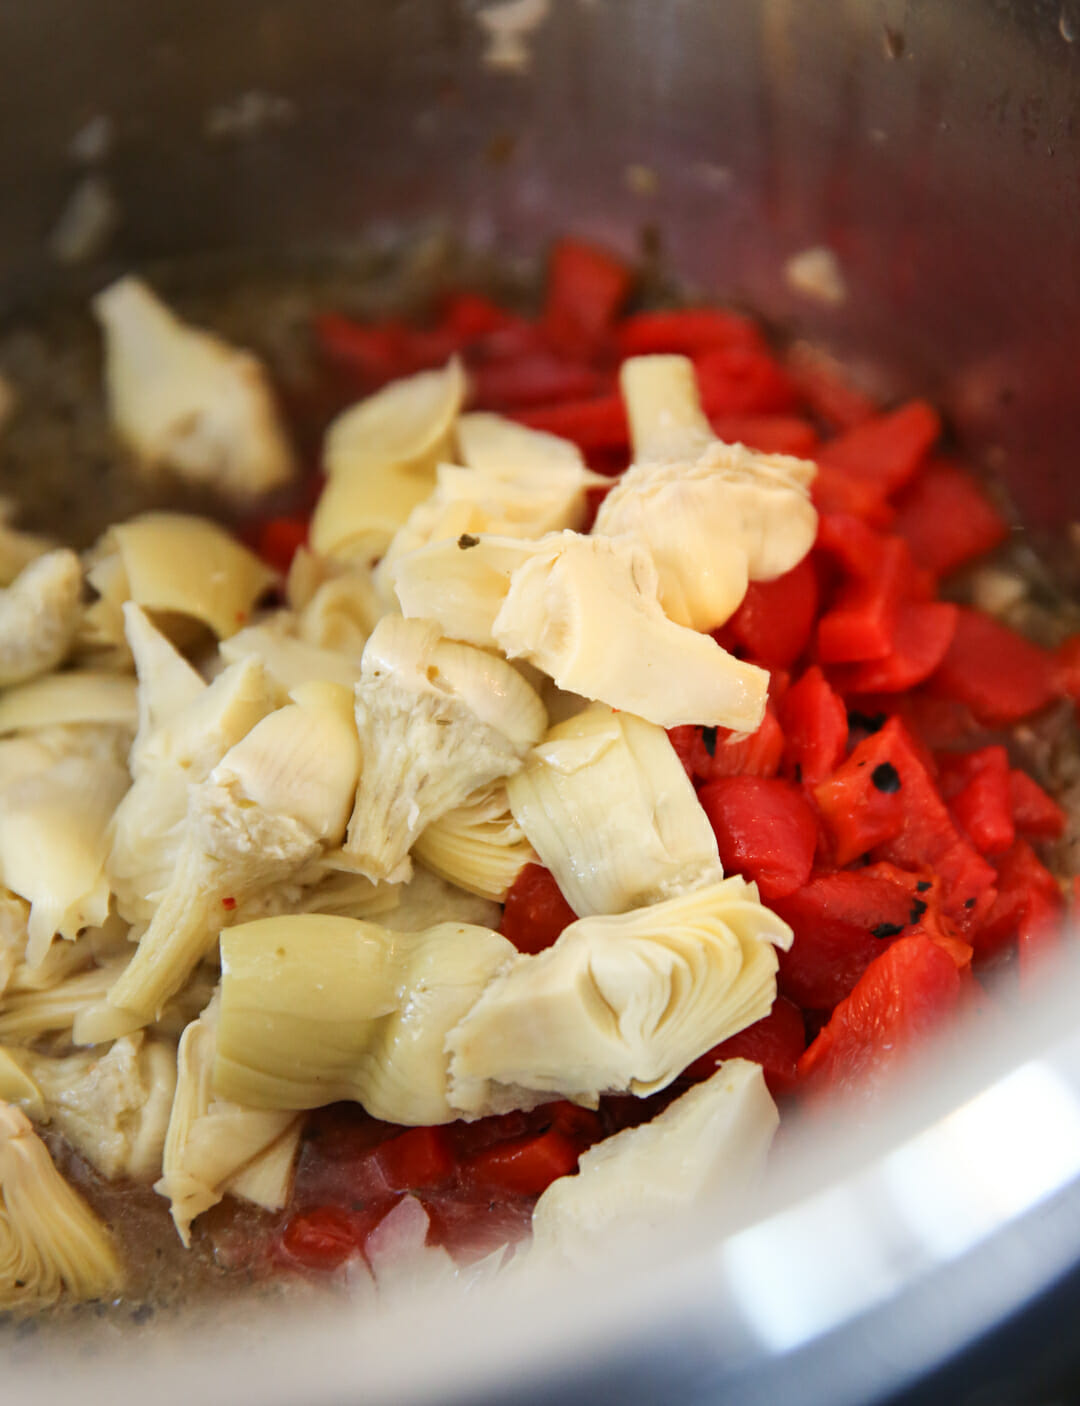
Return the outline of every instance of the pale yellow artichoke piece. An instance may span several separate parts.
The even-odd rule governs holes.
[[[222,935],[222,1001],[214,1084],[218,1095],[262,1108],[309,1108],[344,1098],[359,1101],[377,1117],[408,1125],[446,1123],[458,1116],[447,1097],[447,1062],[442,1043],[494,975],[515,954],[511,943],[488,929],[447,922],[414,934],[392,933],[381,926],[339,918],[310,916],[277,918],[231,928]]]
[[[298,636],[309,645],[343,654],[350,659],[359,659],[368,638],[385,609],[376,589],[370,571],[360,563],[354,563],[348,570],[317,583],[302,606],[298,606]]]
[[[44,1094],[18,1058],[17,1052],[0,1046],[0,1103],[17,1106],[35,1123],[44,1122],[48,1116]]]
[[[70,756],[6,786],[0,796],[0,881],[31,904],[27,961],[32,967],[43,959],[55,935],[74,938],[82,927],[100,926],[108,915],[110,892],[105,873],[109,826],[114,810],[130,784],[127,770],[114,762]]]
[[[492,628],[495,641],[510,658],[523,658],[548,674],[560,687],[637,715],[663,727],[687,723],[718,725],[746,732],[754,731],[763,719],[769,679],[768,671],[735,659],[709,637],[669,620],[659,602],[657,573],[646,550],[625,539],[581,536],[567,531],[542,540],[516,572]]]
[[[713,439],[698,405],[692,364],[683,357],[645,357],[626,361],[620,374],[634,438],[636,461],[602,502],[592,532],[604,536],[626,536],[647,548],[657,568],[660,601],[671,620],[703,631],[723,625],[742,601],[749,580],[770,580],[793,568],[808,552],[816,536],[817,516],[808,491],[817,466],[791,456],[766,454]]]
[[[3,1051],[6,1060],[20,1070],[36,1091],[39,1106],[36,1112],[34,1095],[19,1097],[11,1080],[6,1091],[0,1082],[0,1098],[19,1103],[35,1122],[48,1122],[108,1180],[123,1178],[148,1184],[160,1174],[163,1149],[176,1081],[176,1059],[173,1044],[139,1034],[121,1038],[108,1048],[55,1057],[24,1049]]]
[[[407,882],[397,886],[379,885],[382,890],[391,889],[397,896],[394,906],[377,918],[386,930],[414,933],[445,923],[487,928],[497,930],[501,917],[501,906],[495,901],[468,891],[441,877],[418,861],[414,866],[412,875]]]
[[[526,864],[537,861],[537,855],[511,810],[505,782],[498,782],[478,790],[461,804],[429,824],[414,843],[413,854],[429,868],[449,882],[471,893],[499,902],[503,901],[517,876]]]
[[[536,956],[516,958],[497,976],[446,1042],[451,1058],[451,1101],[469,1115],[523,1106],[525,1099],[566,1097],[593,1105],[600,1093],[622,1091],[644,1096],[668,1085],[694,1059],[768,1013],[775,999],[777,960],[773,946],[788,947],[792,930],[758,900],[756,886],[734,877],[666,902],[622,915],[583,918],[567,927],[554,946]]]
[[[531,557],[535,547],[527,541],[508,538],[463,535],[460,539],[436,542],[401,557],[394,568],[394,590],[405,618],[421,618],[436,621],[446,637],[490,649],[494,645],[493,626],[508,592],[514,572]]]
[[[442,639],[438,627],[431,622],[388,616],[379,623],[364,650],[361,681],[356,688],[356,714],[363,764],[345,849],[360,872],[375,880],[396,881],[408,875],[408,850],[426,825],[462,801],[475,790],[515,771],[546,726],[546,715],[537,693],[503,660],[471,646]]]
[[[249,622],[255,603],[275,581],[275,573],[220,525],[204,518],[179,513],[151,512],[110,528],[102,545],[103,553],[113,549],[119,554],[131,599],[145,611],[166,612],[198,620],[220,638],[227,638]]]
[[[665,730],[629,713],[616,713],[602,705],[594,705],[553,728],[527,758],[524,768],[506,782],[512,814],[578,916],[620,913],[682,894],[723,878],[715,834]]]
[[[188,482],[244,499],[282,485],[294,475],[294,461],[263,366],[251,353],[234,348],[215,335],[184,323],[139,279],[127,275],[96,296],[92,307],[105,335],[105,380],[113,428],[148,473],[166,469]]]
[[[83,571],[78,557],[68,549],[61,548],[47,552],[30,561],[9,585],[0,588],[0,689],[21,683],[53,670],[66,657],[74,640],[82,608]]]
[[[29,1045],[47,1036],[67,1037],[81,1043],[72,1033],[82,1015],[102,1001],[117,977],[118,966],[91,967],[66,977],[57,984],[39,989],[29,988],[13,993],[10,988],[0,1008],[0,1045]]]
[[[620,367],[620,386],[630,426],[631,445],[635,461],[682,458],[699,453],[715,437],[701,406],[694,366],[688,357],[674,355],[649,355],[629,358]]]
[[[246,1184],[249,1199],[270,1209],[280,1209],[287,1198],[301,1123],[294,1111],[255,1110],[215,1097],[211,1081],[218,1036],[218,1000],[184,1031],[176,1058],[176,1085],[164,1148],[162,1174],[154,1189],[171,1202],[172,1216],[182,1242],[189,1246],[191,1222],[230,1193],[241,1195]]]
[[[357,476],[378,473],[387,466],[407,466],[421,463],[442,449],[449,439],[468,388],[462,364],[455,356],[441,369],[424,371],[391,383],[340,414],[327,431],[324,448],[324,466],[331,479],[340,475]]]
[[[172,876],[183,839],[190,787],[204,781],[225,753],[278,705],[281,691],[255,658],[246,658],[225,669],[208,688],[139,741],[131,756],[135,781],[113,816],[106,870],[121,916],[132,922],[149,922]]]
[[[298,685],[314,681],[329,681],[351,690],[360,677],[359,653],[354,659],[336,651],[308,643],[288,632],[293,622],[272,617],[239,632],[221,645],[220,655],[228,664],[248,656],[258,658],[272,678],[284,689],[290,690]]]
[[[737,1216],[759,1181],[779,1119],[759,1064],[736,1058],[723,1062],[709,1079],[690,1089],[649,1122],[627,1129],[591,1147],[581,1157],[577,1175],[557,1178],[539,1198],[533,1214],[533,1243],[538,1252],[554,1252],[580,1266],[593,1262],[604,1252],[605,1236],[662,1229],[669,1218],[709,1199],[730,1220]]]
[[[143,610],[131,600],[122,605],[125,634],[138,679],[136,695],[137,699],[138,728],[133,751],[133,768],[137,770],[142,753],[148,747],[149,739],[196,702],[205,692],[208,685],[171,642],[149,619]]]
[[[93,592],[93,599],[83,607],[72,651],[76,658],[87,661],[98,669],[121,673],[130,672],[134,666],[125,632],[124,604],[130,599],[130,589],[121,559],[111,546],[102,546],[87,554],[86,580]]]
[[[0,734],[73,724],[96,723],[112,723],[135,729],[138,713],[136,686],[132,679],[115,674],[86,671],[72,671],[53,674],[9,689],[0,694]]]
[[[82,1038],[102,1040],[125,1028],[133,1016],[143,1025],[157,1018],[167,1001],[179,991],[239,906],[251,893],[288,878],[318,854],[321,848],[336,845],[343,838],[356,787],[361,755],[348,690],[337,684],[317,683],[295,689],[295,702],[266,716],[225,755],[206,781],[190,789],[183,838],[173,873],[133,958],[111,992],[99,1023],[88,1017],[81,1023]]]
[[[427,498],[434,484],[434,471],[410,467],[391,462],[375,468],[331,476],[321,494],[311,519],[310,540],[315,552],[327,558],[362,565],[381,556],[398,530],[417,506]]]
[[[124,1278],[119,1258],[107,1229],[57,1171],[46,1148],[21,1110],[0,1104],[0,1308],[27,1312],[52,1304],[65,1292],[77,1302],[108,1298],[121,1292]]]
[[[554,530],[580,527],[585,514],[587,488],[610,485],[608,480],[588,470],[578,449],[570,443],[485,412],[461,417],[457,424],[457,437],[466,467],[444,463],[437,467],[434,493],[415,509],[390,544],[377,573],[381,581],[392,585],[397,562],[402,556],[431,542],[485,534],[532,540]]]
[[[21,531],[12,525],[16,507],[9,501],[0,497],[0,587],[7,587],[34,560],[57,545],[51,540],[42,536]]]
[[[0,999],[4,996],[20,963],[24,960],[28,936],[29,906],[24,900],[4,889],[0,889]]]

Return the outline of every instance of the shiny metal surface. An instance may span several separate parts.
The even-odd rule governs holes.
[[[630,251],[659,239],[668,264],[706,293],[750,304],[787,330],[835,348],[876,387],[923,391],[946,406],[961,442],[1004,474],[1027,522],[1060,538],[1080,509],[1080,55],[1079,0],[551,0],[529,43],[524,72],[491,69],[479,4],[458,0],[164,0],[141,6],[122,0],[0,0],[0,315],[90,290],[117,269],[167,255],[272,253],[392,240],[418,222],[445,222],[475,245],[534,255],[554,231],[574,230]],[[611,1282],[539,1292],[518,1287],[438,1309],[444,1335],[419,1354],[416,1333],[435,1334],[435,1313],[326,1323],[305,1317],[200,1338],[200,1352],[151,1338],[79,1364],[83,1401],[116,1400],[116,1371],[124,1371],[126,1398],[287,1401],[339,1400],[467,1397],[514,1382],[531,1400],[566,1399],[567,1385],[644,1400],[862,1402],[930,1366],[1080,1258],[1080,1044],[1071,1031],[1076,1000],[1070,986],[1040,1005],[1028,1025],[959,1056],[871,1132],[848,1130],[798,1150],[757,1221],[723,1243],[705,1226],[645,1253]],[[100,113],[112,124],[111,149],[92,169],[115,200],[120,222],[99,256],[69,268],[49,251],[50,232],[86,171],[71,142]],[[789,255],[820,244],[835,250],[849,288],[846,303],[828,307],[793,292],[782,274]],[[12,1358],[8,1390],[27,1401],[51,1400],[69,1361],[51,1365],[30,1348]]]

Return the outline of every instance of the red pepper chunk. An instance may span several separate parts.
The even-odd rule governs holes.
[[[956,633],[929,686],[939,695],[968,704],[978,720],[989,725],[1010,725],[1047,706],[1059,693],[1060,674],[1054,655],[979,611],[958,606]]]
[[[882,1077],[892,1072],[912,1050],[920,1047],[958,1008],[964,991],[961,975],[953,956],[935,941],[922,935],[899,939],[868,966],[849,996],[838,1004],[829,1021],[801,1058],[798,1067],[800,1083],[809,1094],[858,1091],[869,1097]]]
[[[819,455],[819,464],[866,481],[888,494],[895,492],[913,478],[940,434],[940,420],[932,407],[921,401],[913,401],[887,414],[881,415],[856,426],[824,446]]]
[[[260,529],[256,547],[257,554],[273,568],[283,575],[287,573],[297,550],[307,542],[308,524],[303,518],[276,517],[268,520]]]
[[[1041,862],[1027,842],[1020,838],[996,863],[998,876],[995,902],[972,936],[972,943],[979,958],[992,957],[1014,940],[1032,900],[1039,896],[1050,901],[1059,901],[1060,889],[1053,875]]]
[[[940,665],[952,641],[958,616],[957,607],[948,602],[932,601],[906,601],[898,605],[890,651],[885,657],[836,668],[831,671],[833,681],[844,694],[903,693],[928,679]]]
[[[388,1208],[384,1205],[360,1213],[335,1206],[321,1206],[295,1214],[289,1218],[281,1234],[280,1245],[284,1258],[311,1270],[329,1272],[361,1254],[365,1238]]]
[[[841,762],[848,740],[847,711],[841,698],[830,686],[819,667],[813,665],[786,693],[780,705],[780,716],[784,739],[784,766],[803,784],[814,785],[824,780]]]
[[[480,1185],[517,1195],[538,1196],[555,1180],[576,1170],[580,1153],[577,1143],[556,1125],[541,1134],[498,1143],[476,1154],[463,1165],[464,1175]]]
[[[701,1081],[711,1076],[724,1060],[735,1058],[747,1059],[762,1066],[767,1086],[774,1097],[791,1091],[796,1082],[797,1062],[806,1046],[806,1034],[802,1011],[793,1002],[780,995],[767,1016],[734,1035],[695,1060],[684,1072],[683,1078]]]
[[[1003,746],[988,746],[952,761],[953,777],[949,806],[953,815],[981,853],[990,856],[1004,853],[1014,842],[1015,832],[1010,793],[1008,756]]]
[[[616,343],[620,357],[665,353],[693,356],[710,349],[737,347],[763,353],[767,350],[761,332],[751,319],[736,313],[713,308],[690,308],[684,309],[641,312],[623,318],[616,332]]]
[[[812,458],[819,440],[816,429],[810,422],[791,415],[765,414],[725,414],[711,416],[710,425],[716,437],[728,444],[741,443],[764,454],[783,454],[801,458]]]
[[[553,247],[549,263],[546,294],[541,323],[546,338],[557,351],[572,355],[592,355],[600,348],[613,326],[617,315],[630,290],[633,277],[628,267],[607,252],[573,239],[563,239]]]
[[[1020,923],[1017,936],[1020,981],[1022,987],[1040,971],[1044,959],[1059,949],[1063,935],[1064,903],[1060,896],[1052,898],[1041,893],[1033,893],[1030,898]]]
[[[793,928],[794,938],[790,951],[779,953],[779,984],[782,992],[805,1009],[828,1011],[849,994],[862,974],[888,944],[920,925],[933,896],[931,884],[888,864],[875,864],[859,870],[818,874],[796,892],[773,903],[776,912]]]
[[[810,642],[819,599],[816,571],[810,558],[806,557],[788,572],[773,580],[750,583],[742,602],[724,628],[752,661],[771,669],[788,667],[801,657]]]
[[[898,501],[893,530],[908,542],[916,562],[938,575],[946,574],[996,547],[1008,534],[1008,524],[988,499],[978,482],[964,469],[947,461],[940,460],[930,463]]]
[[[565,899],[551,873],[542,865],[529,863],[523,867],[507,895],[500,930],[522,953],[535,954],[551,946],[562,932],[577,916]]]
[[[793,384],[781,366],[768,352],[735,346],[710,349],[695,357],[695,368],[702,407],[708,418],[736,415],[785,413],[797,408],[798,396]]]
[[[1009,797],[1015,828],[1028,839],[1059,839],[1064,833],[1068,817],[1065,811],[1028,773],[1018,770],[1012,770],[1009,775]]]
[[[843,587],[833,605],[819,620],[817,633],[818,655],[824,663],[845,663],[886,658],[893,651],[897,616],[901,601],[910,593],[912,581],[912,561],[906,543],[896,537],[876,536],[870,560],[858,564],[856,578]]]
[[[614,393],[587,400],[567,401],[559,404],[514,412],[513,418],[524,425],[571,440],[586,454],[596,451],[625,450],[629,443],[629,429],[624,405],[620,395]]]
[[[796,787],[780,779],[737,776],[713,780],[700,791],[701,802],[716,835],[720,857],[726,873],[737,873],[757,882],[763,899],[769,901],[790,893],[808,880],[817,842],[817,823],[810,806]]]
[[[388,1186],[393,1190],[407,1191],[427,1189],[441,1185],[454,1177],[455,1163],[445,1129],[437,1127],[416,1127],[389,1139],[379,1145],[374,1154],[374,1158]]]

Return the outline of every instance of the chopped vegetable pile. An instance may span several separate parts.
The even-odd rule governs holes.
[[[48,1158],[59,1135],[102,1179],[154,1187],[185,1246],[205,1233],[199,1219],[224,1200],[264,1208],[243,1259],[248,1272],[393,1276],[405,1259],[446,1274],[533,1234],[532,1253],[584,1260],[612,1222],[648,1221],[718,1190],[734,1205],[758,1177],[781,1113],[841,1092],[865,1097],[957,1013],[994,1004],[1014,967],[1023,984],[1061,941],[1070,885],[1054,852],[1069,816],[1026,759],[1021,734],[1080,693],[1080,638],[1051,651],[971,604],[971,565],[1007,543],[1009,522],[970,469],[942,450],[938,414],[920,400],[883,411],[806,347],[776,354],[750,319],[717,308],[637,309],[632,271],[604,252],[567,240],[553,250],[542,312],[530,319],[471,291],[448,295],[429,325],[318,315],[313,336],[343,407],[326,431],[311,515],[261,517],[254,498],[300,472],[266,372],[254,357],[182,322],[139,280],[126,278],[97,297],[112,424],[140,473],[176,476],[250,505],[243,542],[209,519],[155,511],[115,525],[84,556],[0,524],[0,1308],[122,1293],[124,1249]]]

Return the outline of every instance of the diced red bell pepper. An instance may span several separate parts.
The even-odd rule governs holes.
[[[702,730],[703,744],[707,754],[712,746],[703,780],[742,775],[754,777],[772,777],[779,769],[784,747],[784,737],[775,711],[771,704],[767,704],[763,721],[755,733],[743,734],[720,728]]]
[[[799,1081],[810,1094],[857,1091],[872,1097],[876,1084],[944,1025],[960,1004],[963,992],[962,976],[952,956],[931,938],[917,936],[898,940],[870,964],[848,997],[839,1003],[829,1021],[798,1062]]]
[[[943,575],[993,549],[1008,535],[1008,523],[991,503],[975,478],[964,469],[946,460],[937,460],[929,464],[897,501],[897,514],[892,530],[907,540],[916,561],[937,575]]]
[[[1059,690],[1080,706],[1080,634],[1068,637],[1056,650],[1056,660],[1058,667]]]
[[[806,557],[785,574],[771,581],[751,582],[740,606],[725,627],[749,659],[767,668],[787,668],[801,656],[809,643],[817,610],[819,595],[816,573],[811,559]]]
[[[942,662],[954,636],[958,616],[957,607],[947,601],[901,601],[894,622],[891,651],[884,657],[837,668],[832,671],[833,682],[845,694],[900,693],[913,688],[930,677]]]
[[[539,1195],[557,1178],[568,1175],[576,1170],[580,1154],[579,1146],[556,1125],[542,1134],[498,1143],[476,1154],[463,1165],[463,1171],[469,1179],[484,1186],[518,1195]]]
[[[894,511],[888,501],[887,492],[881,484],[831,466],[822,461],[820,450],[817,456],[818,471],[811,485],[811,495],[819,511],[824,514],[839,514],[853,517],[876,527],[888,527],[894,516]]]
[[[573,401],[515,412],[513,418],[525,425],[554,434],[573,441],[585,452],[628,449],[629,429],[623,402],[619,394],[608,394],[589,400]]]
[[[949,800],[949,809],[980,853],[988,856],[1000,855],[1009,849],[1015,840],[1015,829],[1011,807],[1008,758],[1003,746],[989,746],[964,758],[966,776],[961,787]]]
[[[530,356],[478,365],[469,372],[476,406],[499,412],[548,405],[562,401],[587,399],[609,388],[608,379],[593,368],[555,356],[550,352],[541,350]]]
[[[328,361],[347,371],[361,384],[378,385],[415,370],[407,348],[409,330],[406,324],[393,320],[370,324],[363,324],[336,313],[322,313],[313,318],[314,334],[318,347]]]
[[[430,1189],[448,1181],[454,1176],[455,1164],[447,1134],[442,1127],[416,1127],[408,1130],[380,1144],[373,1155],[389,1187],[394,1190],[407,1191]]]
[[[1018,929],[1018,954],[1021,989],[1035,976],[1039,974],[1046,959],[1061,948],[1063,937],[1064,905],[1060,895],[1054,900],[1038,891],[1030,896]]]
[[[535,954],[552,945],[567,926],[576,920],[576,915],[562,894],[552,874],[541,864],[524,865],[507,894],[500,930],[522,953]]]
[[[847,711],[841,698],[829,685],[819,667],[813,666],[787,691],[780,706],[780,717],[784,740],[784,765],[799,783],[814,785],[824,780],[840,763],[847,745],[848,733]]]
[[[912,563],[907,545],[899,538],[883,536],[878,538],[875,557],[871,566],[860,565],[859,575],[842,588],[831,608],[820,617],[817,632],[817,651],[822,662],[834,664],[883,659],[893,653],[898,610],[902,599],[911,591]]]
[[[720,347],[704,351],[695,358],[695,368],[702,407],[707,417],[755,414],[782,414],[797,409],[798,399],[796,390],[781,366],[769,353],[742,347]]]
[[[910,868],[931,868],[945,881],[944,911],[965,929],[981,917],[981,904],[989,903],[996,872],[960,834],[914,742],[900,721],[894,716],[878,732],[862,741],[830,779],[814,788],[815,797],[835,846],[836,862],[841,866],[870,851],[877,857]]]
[[[874,864],[859,870],[816,874],[801,889],[772,903],[775,910],[792,928],[795,935],[790,951],[779,953],[779,982],[782,992],[807,1010],[829,1010],[850,993],[860,976],[890,942],[919,926],[928,909],[932,885],[889,864]]]
[[[786,361],[788,371],[806,402],[819,418],[840,429],[847,429],[870,419],[877,413],[876,404],[870,396],[856,388],[846,377],[840,364],[829,354],[800,342],[789,350]]]
[[[806,1046],[806,1031],[802,1013],[792,1001],[780,995],[768,1015],[715,1047],[694,1061],[684,1072],[683,1078],[698,1081],[710,1077],[720,1063],[728,1059],[742,1058],[762,1065],[767,1086],[775,1097],[791,1091],[796,1081],[797,1062]]]
[[[1067,821],[1066,812],[1036,781],[1025,772],[1013,769],[1009,776],[1009,791],[1012,814],[1016,829],[1028,839],[1058,839],[1063,835]]]
[[[940,434],[940,421],[935,410],[923,401],[912,402],[856,426],[824,446],[819,455],[819,463],[853,476],[868,480],[890,495],[913,478]]]
[[[1051,902],[1060,899],[1060,889],[1054,877],[1038,858],[1026,840],[1020,839],[996,862],[998,876],[996,901],[971,938],[978,958],[992,957],[1015,938],[1032,897],[1040,895]]]
[[[817,823],[813,812],[798,788],[780,779],[737,776],[713,780],[700,791],[700,798],[717,838],[720,857],[726,873],[741,873],[745,878],[757,881],[763,899],[769,901],[794,891],[806,882],[811,870],[817,841]]]
[[[264,523],[259,532],[256,547],[257,554],[272,567],[283,575],[287,573],[297,550],[307,542],[308,532],[308,522],[302,518],[284,517],[274,517]]]
[[[810,422],[791,415],[746,415],[717,415],[710,418],[711,427],[717,438],[729,444],[739,443],[766,454],[783,454],[811,460],[820,440],[816,430]]]
[[[632,282],[632,273],[624,263],[607,252],[574,239],[563,239],[553,247],[549,262],[545,301],[541,319],[544,335],[555,349],[571,355],[592,355],[600,348],[613,327],[617,314],[628,296]]]
[[[286,1260],[312,1270],[329,1272],[361,1254],[365,1239],[388,1208],[385,1203],[375,1208],[355,1211],[335,1206],[321,1206],[294,1214],[287,1221],[281,1234],[280,1245],[283,1256]]]
[[[759,329],[752,320],[739,314],[712,308],[690,308],[636,313],[623,319],[616,330],[616,345],[621,358],[662,353],[680,354],[692,357],[710,349],[736,347],[758,352],[766,352],[766,344]]]
[[[463,347],[481,339],[512,328],[520,328],[523,324],[523,319],[482,294],[467,291],[450,294],[442,305],[440,324],[457,339]]]
[[[1058,695],[1060,678],[1055,656],[983,613],[959,606],[956,628],[951,644],[929,685],[937,694],[967,703],[979,721],[994,725],[1008,725],[1042,709]]]

